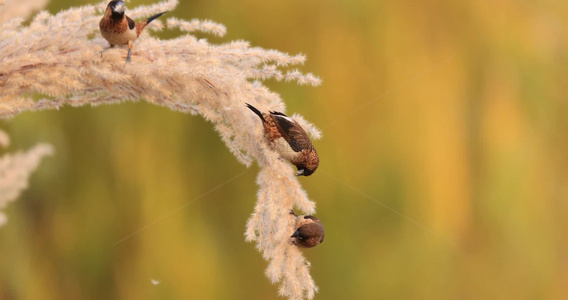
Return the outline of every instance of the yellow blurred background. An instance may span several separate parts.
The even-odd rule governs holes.
[[[315,142],[322,162],[314,176],[299,179],[315,202],[326,231],[325,244],[304,251],[312,265],[312,274],[320,289],[315,299],[568,299],[568,2],[564,1],[361,1],[317,0],[257,1],[247,0],[183,1],[169,17],[211,19],[226,25],[229,33],[223,39],[201,34],[215,44],[243,38],[260,47],[307,54],[308,61],[300,70],[321,76],[324,84],[314,88],[270,81],[266,84],[285,98],[289,113],[298,112],[323,130],[323,139]],[[257,165],[247,170],[227,150],[207,121],[142,102],[93,108],[85,107],[23,114],[2,125],[14,141],[8,151],[27,148],[39,141],[53,143],[57,154],[44,160],[31,180],[29,189],[5,210],[10,222],[0,230],[0,299],[278,299],[277,290],[264,275],[265,262],[252,244],[244,242],[243,230],[255,203]],[[51,13],[87,2],[51,0],[47,8]],[[172,39],[178,32],[164,32],[159,35]],[[129,7],[153,2],[132,0]]]

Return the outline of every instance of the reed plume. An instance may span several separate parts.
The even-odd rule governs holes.
[[[7,216],[1,210],[5,208],[10,202],[15,201],[22,191],[28,187],[28,181],[31,174],[37,167],[44,156],[52,154],[52,147],[47,144],[38,144],[26,152],[18,152],[14,154],[6,154],[0,157],[0,227],[7,223]],[[0,130],[0,147],[7,147],[10,143],[8,135],[4,132]]]
[[[26,18],[30,16],[33,12],[43,8],[47,4],[48,0],[26,0],[22,1],[4,0],[0,0],[0,24],[4,23],[10,19],[18,17],[22,18]]]
[[[321,81],[313,74],[304,74],[297,70],[284,70],[290,66],[302,64],[305,60],[304,55],[290,55],[278,51],[252,47],[245,41],[235,41],[219,45],[212,44],[189,33],[199,31],[224,36],[225,26],[213,22],[196,20],[186,21],[171,17],[164,22],[157,20],[148,25],[149,32],[177,28],[186,34],[170,40],[161,40],[146,32],[137,40],[131,63],[124,65],[127,50],[118,47],[99,54],[108,44],[99,34],[98,23],[106,6],[104,3],[73,8],[52,15],[45,11],[37,14],[26,27],[23,18],[14,18],[0,24],[0,117],[9,118],[26,111],[57,109],[65,105],[75,106],[108,104],[142,100],[177,111],[200,115],[211,122],[228,148],[240,162],[248,167],[256,160],[261,169],[257,178],[259,188],[256,206],[247,224],[245,236],[247,241],[255,241],[258,249],[268,262],[266,274],[273,283],[280,283],[279,294],[292,299],[312,299],[317,288],[309,273],[309,263],[298,249],[290,244],[290,236],[294,230],[294,218],[289,213],[293,207],[307,214],[315,213],[315,203],[310,200],[294,175],[294,169],[280,159],[265,143],[260,122],[245,106],[245,101],[265,111],[272,110],[285,112],[285,104],[277,93],[271,91],[262,84],[262,80],[292,81],[302,85],[318,85]],[[128,10],[129,16],[136,20],[167,10],[173,11],[178,0],[167,0],[148,6],[139,6]],[[319,131],[299,115],[293,115],[314,139],[321,137]]]

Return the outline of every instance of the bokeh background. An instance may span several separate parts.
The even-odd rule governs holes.
[[[568,299],[568,1],[447,1],[233,0],[183,1],[169,16],[211,19],[226,25],[229,33],[223,38],[200,35],[218,44],[241,38],[261,47],[308,55],[308,62],[300,69],[320,76],[324,83],[317,88],[270,81],[266,84],[283,96],[290,112],[299,112],[322,129],[324,138],[315,142],[321,157],[320,169],[312,177],[299,179],[315,202],[327,232],[325,243],[304,253],[312,263],[312,274],[320,290],[315,299]],[[6,210],[10,222],[0,230],[0,299],[277,299],[277,290],[264,275],[265,262],[252,244],[244,242],[243,229],[255,203],[257,165],[247,170],[229,153],[210,125],[202,119],[141,102],[93,108],[74,108],[23,114],[0,124],[11,136],[13,142],[8,151],[27,148],[39,141],[53,143],[57,154],[44,160],[31,180],[31,187]],[[88,2],[51,0],[46,8],[52,13]],[[163,38],[175,37],[179,32],[160,33]],[[151,2],[131,0],[130,7]]]

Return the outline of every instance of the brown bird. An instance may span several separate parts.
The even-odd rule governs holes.
[[[125,5],[123,1],[117,0],[111,0],[108,4],[104,15],[99,24],[101,35],[109,42],[110,47],[102,51],[103,52],[117,45],[128,45],[128,52],[126,62],[131,61],[131,51],[133,47],[133,43],[140,35],[146,26],[155,19],[167,12],[167,11],[156,14],[143,21],[136,23],[125,14]]]
[[[293,119],[280,112],[270,111],[267,113],[262,113],[253,106],[247,103],[247,107],[261,118],[265,132],[265,136],[269,143],[269,146],[280,154],[285,159],[289,161],[297,167],[298,171],[296,175],[308,176],[315,172],[319,165],[319,157],[316,150],[304,129]]]
[[[296,217],[296,230],[291,237],[293,239],[291,244],[304,248],[311,248],[323,243],[325,234],[323,226],[320,220],[310,215],[303,215],[297,216],[292,209],[290,213]]]

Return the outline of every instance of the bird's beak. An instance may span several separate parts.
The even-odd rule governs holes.
[[[120,14],[124,14],[125,10],[125,6],[123,1],[119,1],[114,7],[113,11],[116,13]]]
[[[300,176],[304,174],[304,169],[301,169],[297,171],[296,176]]]
[[[299,231],[300,230],[296,230],[291,237],[299,237],[299,233],[300,235]]]

